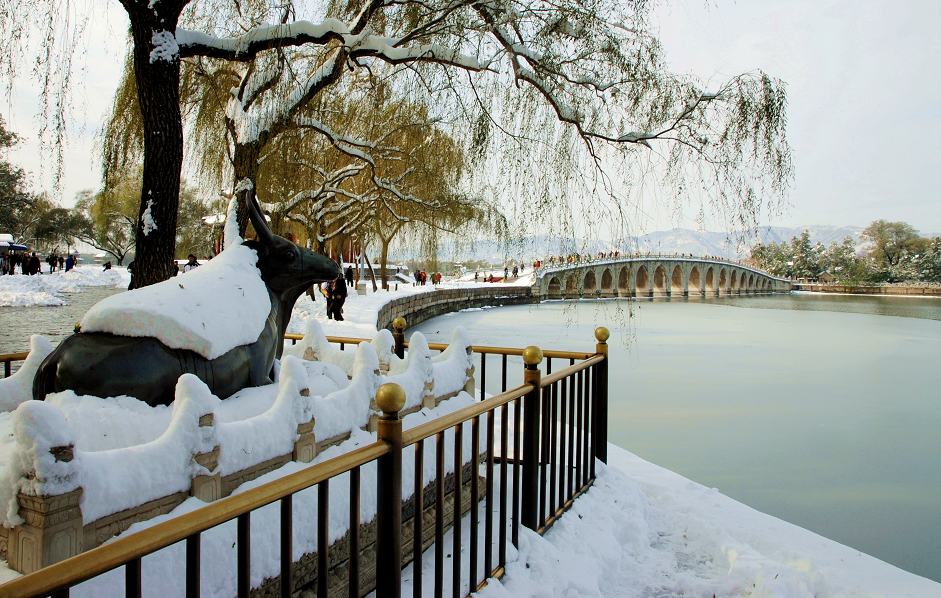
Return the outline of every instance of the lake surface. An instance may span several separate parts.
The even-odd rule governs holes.
[[[510,346],[536,344],[546,348],[589,350],[594,348],[593,328],[601,324],[611,328],[610,357],[609,440],[651,461],[720,491],[742,502],[918,574],[941,582],[941,300],[932,298],[858,297],[796,294],[708,300],[555,302],[458,313],[436,318],[416,327],[433,340],[447,341],[454,326],[464,326],[474,342]],[[499,392],[499,361],[488,362],[488,392]],[[511,386],[520,383],[521,361],[511,359]]]
[[[73,332],[74,324],[80,321],[89,308],[103,298],[124,290],[120,287],[84,287],[78,292],[61,294],[67,304],[62,306],[20,307],[0,307],[0,353],[11,353],[29,350],[29,338],[33,333],[45,336],[54,346]]]

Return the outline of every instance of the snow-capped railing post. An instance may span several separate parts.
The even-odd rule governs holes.
[[[394,352],[400,359],[404,359],[405,355],[405,340],[404,331],[407,325],[405,318],[401,316],[397,316],[392,322],[394,345]]]
[[[83,547],[83,523],[80,502],[83,490],[80,486],[62,494],[49,495],[25,493],[21,490],[17,492],[18,516],[24,521],[11,529],[9,533],[6,558],[11,568],[21,573],[26,574],[79,554]],[[57,464],[68,465],[73,461],[74,447],[70,445],[49,448],[49,452]],[[35,480],[38,472],[30,471],[25,474]]]
[[[314,432],[315,422],[315,417],[311,416],[310,420],[306,422],[301,422],[297,424],[297,429],[298,437],[294,444],[293,455],[293,460],[300,462],[308,463],[312,461],[317,453],[317,446]],[[300,395],[309,401],[310,393],[309,388],[304,388],[300,390]]]
[[[539,474],[541,403],[542,397],[540,364],[543,358],[542,350],[536,346],[529,346],[523,351],[524,371],[524,384],[532,385],[533,389],[524,396],[523,405],[522,478],[522,492],[520,521],[526,527],[536,531],[539,527]],[[517,532],[514,527],[513,545],[519,546]]]
[[[401,594],[402,546],[402,460],[403,438],[402,422],[399,413],[406,403],[406,396],[402,387],[394,383],[387,383],[380,386],[376,393],[376,402],[382,412],[378,425],[378,440],[387,444],[391,451],[379,457],[377,471],[377,529],[376,552],[376,593],[379,598],[399,598]]]
[[[610,336],[610,331],[606,327],[600,326],[595,329],[596,345],[596,353],[604,356],[604,360],[593,367],[592,391],[593,395],[592,399],[593,411],[591,419],[593,426],[591,437],[593,445],[593,458],[590,465],[591,478],[595,477],[595,459],[607,463],[608,393],[608,348],[607,341]]]
[[[474,396],[475,390],[475,381],[474,377],[475,371],[475,367],[473,363],[473,347],[469,344],[466,349],[466,353],[468,357],[468,362],[469,364],[465,371],[466,381],[464,387],[464,391],[468,393],[469,395]],[[485,358],[482,354],[482,360]]]
[[[220,447],[217,443],[209,452],[197,453],[193,454],[193,460],[211,473],[207,474],[200,474],[193,477],[189,494],[206,502],[211,502],[222,498],[222,476],[218,467]],[[198,428],[212,428],[214,424],[214,413],[209,412],[199,417]]]

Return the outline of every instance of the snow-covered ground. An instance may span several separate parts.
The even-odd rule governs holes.
[[[751,508],[717,492],[643,460],[621,448],[609,444],[609,465],[600,469],[594,486],[574,503],[573,508],[543,537],[531,532],[521,533],[518,559],[508,565],[503,581],[490,583],[480,596],[606,596],[624,598],[688,596],[810,597],[941,597],[941,584],[907,572],[868,555]]]
[[[72,293],[81,291],[83,287],[96,286],[127,287],[130,281],[130,275],[124,267],[114,267],[106,272],[99,265],[79,265],[68,272],[58,271],[51,273],[45,270],[43,274],[30,276],[17,274],[0,276],[0,307],[59,306],[67,303],[61,293]]]

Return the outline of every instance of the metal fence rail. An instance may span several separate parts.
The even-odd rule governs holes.
[[[607,426],[607,328],[596,329],[596,352],[542,351],[538,348],[472,347],[480,356],[480,401],[404,432],[400,412],[405,401],[402,389],[392,383],[381,386],[375,400],[381,411],[376,442],[241,493],[231,496],[1,585],[0,596],[69,596],[69,588],[105,572],[124,567],[126,597],[141,596],[141,558],[185,539],[185,585],[187,598],[200,595],[200,534],[233,518],[237,523],[237,596],[251,595],[251,513],[266,505],[280,502],[280,596],[296,595],[292,557],[293,495],[317,485],[317,578],[315,591],[318,597],[328,596],[330,481],[340,475],[350,475],[348,596],[361,596],[360,511],[361,467],[376,461],[376,593],[380,598],[400,596],[403,561],[402,532],[403,451],[414,446],[414,467],[412,557],[414,597],[422,595],[423,525],[425,482],[424,477],[425,443],[434,443],[436,509],[434,529],[434,595],[460,597],[484,587],[488,578],[503,577],[509,543],[518,546],[520,525],[543,534],[595,480],[595,459],[606,460]],[[464,471],[463,445],[466,426],[470,428],[470,538],[462,538]],[[444,518],[446,453],[451,443],[453,452],[453,506],[451,520]],[[487,360],[499,355],[501,394],[485,397]],[[508,356],[523,356],[523,384],[507,390]],[[451,588],[445,589],[445,531],[449,524],[452,531]],[[395,352],[404,356],[404,320],[394,325]],[[342,348],[369,340],[328,336]],[[568,361],[565,367],[552,373],[552,359]],[[25,358],[25,354],[0,356],[5,363]],[[470,584],[462,584],[462,571],[469,573]],[[429,347],[443,351],[448,345],[433,343]],[[300,335],[285,335],[287,340],[300,340]],[[545,358],[545,376],[539,368]],[[479,519],[483,509],[482,533]]]

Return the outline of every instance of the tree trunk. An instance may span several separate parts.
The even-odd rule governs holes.
[[[381,248],[380,253],[380,275],[382,282],[382,288],[389,291],[389,285],[387,281],[387,263],[388,249],[390,241],[381,236],[380,237]]]
[[[369,270],[373,289],[374,294],[378,289],[375,273],[367,255],[364,246],[362,255],[365,258],[366,264]]]
[[[245,200],[252,200],[256,198],[256,192],[255,185],[259,168],[258,158],[263,145],[260,140],[247,143],[236,142],[233,157],[234,185],[238,188],[241,182],[246,179],[251,182],[250,188],[243,188],[239,194],[239,201],[237,207],[237,219],[240,235],[244,237],[249,220],[249,216],[245,208]]]
[[[155,36],[175,32],[179,10],[174,14],[165,14],[169,9],[160,10],[164,3],[156,4],[152,10],[141,3],[138,8],[125,3],[128,10],[134,44],[134,63],[137,91],[144,129],[144,147],[142,193],[136,227],[136,254],[130,289],[138,288],[168,279],[172,275],[175,249],[183,139],[179,100],[180,65],[178,56],[151,60]]]

